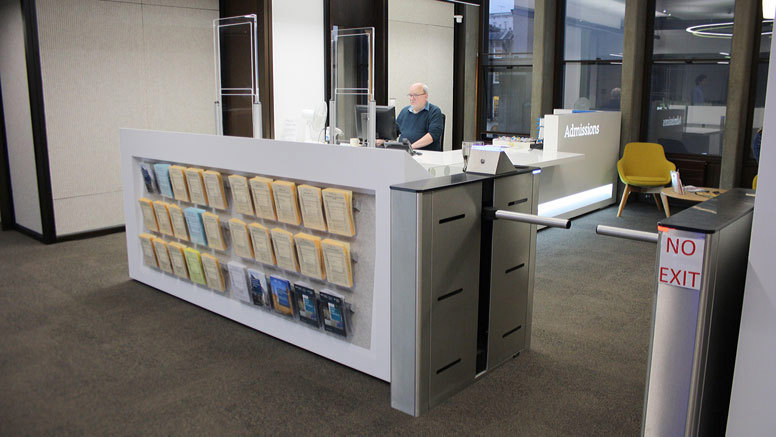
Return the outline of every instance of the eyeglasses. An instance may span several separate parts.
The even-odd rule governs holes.
[[[410,98],[416,98],[420,96],[424,95],[427,93],[424,93],[420,94],[407,94],[407,97]]]

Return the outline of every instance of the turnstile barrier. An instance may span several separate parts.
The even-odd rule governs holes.
[[[693,436],[724,435],[726,426],[743,298],[754,201],[753,190],[735,189],[659,222],[657,234],[599,225],[596,232],[600,234],[657,243],[656,292],[654,302],[642,430],[643,436]]]
[[[568,228],[570,221],[537,216],[538,170],[512,167],[500,174],[488,175],[467,173],[434,178],[391,187],[391,406],[414,416],[419,416],[474,381],[480,376],[530,347],[537,224]]]

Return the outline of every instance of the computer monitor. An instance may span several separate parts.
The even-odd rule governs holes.
[[[377,139],[383,139],[394,140],[398,135],[396,130],[395,113],[395,106],[376,106],[376,120],[375,124],[376,128],[375,132]],[[355,105],[356,128],[358,138],[365,138],[367,129],[366,121],[368,112],[368,105]]]

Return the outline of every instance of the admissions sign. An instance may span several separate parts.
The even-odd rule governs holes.
[[[659,283],[693,289],[700,290],[702,280],[705,243],[705,236],[701,234],[682,232],[662,227],[662,235],[659,259],[658,274]]]

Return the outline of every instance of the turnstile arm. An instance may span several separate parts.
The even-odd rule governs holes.
[[[485,218],[493,220],[497,219],[501,219],[545,226],[569,229],[571,226],[571,221],[566,219],[553,218],[540,216],[536,215],[502,210],[497,210],[493,208],[484,208],[483,215]]]
[[[656,233],[641,231],[602,225],[598,225],[596,228],[596,234],[640,241],[655,243],[657,243],[658,238],[658,234]]]

